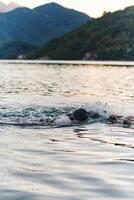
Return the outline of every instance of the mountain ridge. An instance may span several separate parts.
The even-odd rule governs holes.
[[[97,19],[92,20],[91,22],[81,26],[74,30],[69,33],[67,33],[61,37],[53,40],[49,42],[43,47],[39,49],[32,54],[27,56],[30,59],[46,58],[54,60],[89,60],[134,60],[134,30],[133,26],[134,18],[134,6],[130,6],[123,10],[120,10],[113,13],[107,13],[103,16]]]
[[[79,26],[84,23],[85,23],[91,19],[89,16],[83,13],[63,7],[62,6],[58,4],[50,3],[50,4],[39,6],[33,9],[28,8],[24,7],[21,7],[9,12],[4,13],[0,13],[0,46],[3,46],[4,43],[15,41],[20,41],[31,44],[36,46],[38,45],[42,45],[54,38],[62,35],[66,32],[68,32]],[[56,12],[44,11],[49,9],[50,10],[54,10],[54,6],[58,7],[57,8]]]

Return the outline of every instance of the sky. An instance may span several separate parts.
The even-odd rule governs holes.
[[[13,1],[20,4],[20,5],[32,8],[37,6],[40,5],[52,2],[55,2],[60,4],[66,7],[81,11],[86,13],[92,17],[100,17],[103,13],[105,11],[110,11],[112,12],[120,9],[124,9],[124,8],[129,6],[134,5],[134,0],[111,0],[113,1],[107,0],[0,0],[1,1],[5,3],[10,3],[8,2]]]

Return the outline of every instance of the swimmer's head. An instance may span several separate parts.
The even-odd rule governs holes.
[[[78,109],[74,111],[73,111],[72,115],[75,121],[77,121],[81,122],[87,119],[88,119],[88,113],[85,109],[79,108],[81,109]]]

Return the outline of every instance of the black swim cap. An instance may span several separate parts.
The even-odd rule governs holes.
[[[88,113],[85,109],[79,108],[81,109],[78,109],[73,112],[73,116],[76,121],[83,121],[87,119],[88,117]]]

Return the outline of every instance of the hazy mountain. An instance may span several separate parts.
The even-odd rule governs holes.
[[[46,57],[51,59],[66,60],[78,60],[82,59],[91,60],[134,60],[134,25],[133,27],[134,19],[134,6],[129,7],[122,11],[118,11],[113,13],[107,13],[102,17],[82,26],[58,39],[55,39],[48,43],[42,48],[37,50],[33,54],[28,56],[28,57],[33,59],[36,58]]]
[[[19,7],[21,6],[19,5],[18,4],[14,2],[10,2],[8,5],[3,3],[4,2],[0,2],[0,13],[2,13],[10,11],[15,9]]]
[[[80,12],[70,9],[65,8],[55,3],[49,3],[51,4],[46,4],[33,9],[25,8],[19,8],[9,12],[0,14],[0,45],[3,45],[5,43],[15,41],[20,41],[28,43],[34,45],[42,45],[46,42],[54,38],[62,35],[66,32],[68,32],[73,29],[77,27],[91,19],[90,17]]]

